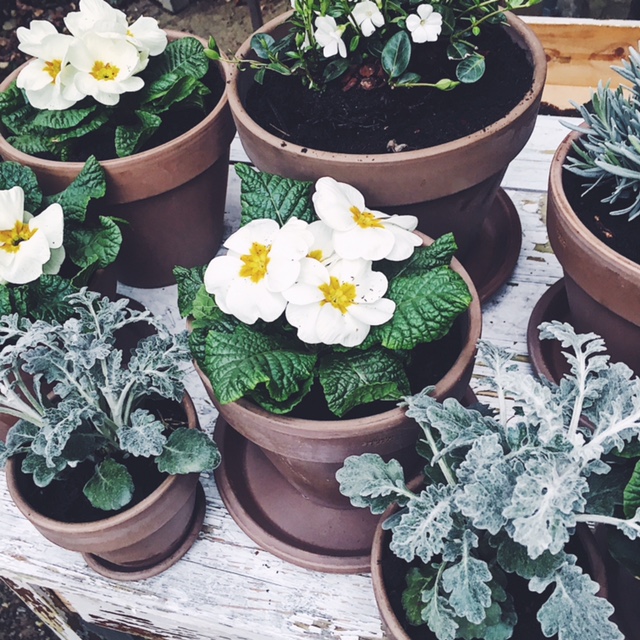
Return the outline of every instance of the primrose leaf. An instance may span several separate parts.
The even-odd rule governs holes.
[[[118,430],[118,437],[122,450],[126,451],[135,456],[147,457],[160,455],[162,451],[167,439],[163,434],[165,428],[164,424],[148,411],[144,409],[138,409],[130,415],[130,424],[122,427]]]
[[[72,313],[72,309],[67,299],[68,295],[77,291],[70,281],[59,276],[45,274],[35,281],[26,285],[12,287],[10,293],[13,299],[13,308],[20,316],[29,317],[39,320],[64,322]]]
[[[136,110],[135,114],[139,121],[139,123],[131,125],[119,125],[115,131],[115,143],[116,153],[118,157],[126,157],[132,155],[141,149],[145,142],[158,130],[162,123],[162,118],[156,114],[141,110]]]
[[[383,48],[381,56],[381,63],[384,70],[391,79],[401,76],[406,70],[410,62],[412,47],[410,38],[406,31],[401,30],[392,36]]]
[[[393,527],[393,536],[390,548],[396,556],[410,563],[417,554],[426,564],[430,562],[433,556],[440,554],[444,549],[447,538],[454,524],[452,514],[454,510],[452,503],[453,491],[451,487],[431,485],[425,488],[419,495],[409,500],[405,510],[399,520]]]
[[[15,186],[22,187],[24,194],[24,208],[28,211],[34,214],[39,211],[42,201],[43,196],[35,173],[29,168],[14,162],[7,161],[5,162],[0,162],[0,190],[8,190]]]
[[[196,295],[202,286],[205,267],[199,266],[191,268],[187,268],[180,266],[175,266],[173,271],[178,287],[178,307],[182,317],[187,317],[193,313],[193,306]]]
[[[224,333],[217,331],[209,331],[206,341],[206,352],[204,364],[205,372],[211,381],[217,397],[222,404],[237,400],[262,383],[266,385],[271,397],[278,402],[286,401],[290,396],[299,392],[313,373],[316,362],[316,355],[301,351],[295,342],[269,335],[263,335],[247,326],[239,324],[232,333]]]
[[[21,471],[26,474],[32,474],[34,484],[39,487],[46,487],[55,479],[58,474],[66,468],[67,462],[61,458],[56,458],[53,462],[53,466],[49,466],[46,459],[42,456],[32,452],[29,452],[22,462]]]
[[[320,363],[319,379],[324,391],[328,406],[335,415],[341,417],[354,407],[379,400],[397,401],[410,392],[410,384],[404,369],[402,360],[396,355],[382,348],[373,348],[360,352],[335,352],[323,358]]]
[[[304,398],[310,391],[315,381],[313,376],[303,381],[299,391],[291,395],[284,401],[276,401],[271,398],[265,387],[260,385],[248,393],[247,397],[266,410],[274,414],[283,415],[291,412],[291,410],[301,403]]]
[[[152,68],[152,77],[154,80],[170,75],[175,82],[179,77],[186,76],[198,79],[202,78],[207,72],[209,67],[209,62],[204,52],[204,47],[200,41],[192,37],[183,37],[169,43],[163,52],[156,59]],[[155,87],[155,83],[151,83],[151,87]]]
[[[399,492],[406,489],[403,468],[394,458],[387,463],[378,454],[366,453],[358,456],[350,456],[346,458],[343,465],[336,473],[336,479],[339,483],[340,492],[349,498],[353,506],[360,507],[369,507],[372,514],[382,514],[390,504],[397,503],[403,507],[408,498]]]
[[[16,149],[30,155],[35,155],[45,153],[50,153],[58,158],[62,156],[61,146],[52,142],[47,138],[33,134],[25,134],[7,137],[7,142]]]
[[[193,473],[199,473],[205,471],[211,471],[219,465],[221,459],[218,448],[208,435],[199,430],[183,427],[172,432],[167,441],[161,454],[155,459],[160,471],[171,475]]]
[[[540,608],[537,615],[544,637],[551,637],[557,634],[561,638],[579,638],[583,640],[624,640],[624,636],[608,618],[613,614],[614,608],[606,599],[596,596],[599,586],[577,566],[567,563],[557,574],[555,589],[547,601]]]
[[[84,486],[83,492],[93,507],[107,511],[118,510],[127,505],[133,497],[134,485],[130,473],[124,465],[116,462],[108,457],[96,467],[94,474]]]
[[[106,182],[104,170],[94,156],[90,156],[83,167],[81,171],[71,184],[62,192],[46,198],[46,204],[57,203],[62,207],[65,219],[81,222],[85,220],[90,201],[104,197],[106,190]]]
[[[113,263],[118,255],[122,242],[122,232],[117,223],[111,217],[99,216],[100,227],[88,228],[78,228],[70,230],[67,236],[67,245],[70,258],[74,264],[83,269],[94,265],[98,268],[104,268]]]
[[[456,75],[459,81],[466,84],[472,84],[478,81],[484,74],[486,67],[485,58],[481,54],[474,52],[459,62],[456,68]]]
[[[258,171],[245,164],[239,163],[235,165],[236,172],[241,180],[241,196],[242,218],[241,225],[245,225],[252,220],[263,218],[275,220],[282,226],[292,216],[310,223],[317,219],[312,205],[311,194],[313,183],[294,180]]]
[[[393,350],[412,350],[420,343],[438,340],[448,333],[455,319],[468,308],[472,298],[468,288],[461,276],[445,265],[419,275],[400,276],[390,282],[387,297],[396,302],[396,310],[392,319],[383,325],[373,328],[371,333],[386,347]]]
[[[449,233],[440,237],[431,244],[427,246],[422,246],[416,247],[412,255],[407,260],[400,262],[388,262],[384,264],[384,272],[390,281],[399,276],[403,276],[422,275],[431,270],[440,267],[450,265],[452,258],[457,250],[457,246],[453,234]]]
[[[635,466],[632,475],[624,489],[624,504],[623,502],[625,516],[628,518],[632,518],[640,507],[640,459]]]

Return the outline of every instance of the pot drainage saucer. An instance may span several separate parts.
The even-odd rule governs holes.
[[[461,260],[477,288],[481,303],[491,298],[509,278],[514,269],[519,257],[522,241],[522,228],[518,213],[512,201],[503,189],[499,189],[498,193],[491,208],[487,214],[477,240],[473,247]]]
[[[570,369],[568,364],[562,353],[562,348],[560,342],[556,340],[540,340],[538,326],[544,322],[555,320],[563,322],[570,322],[571,316],[563,278],[561,278],[544,293],[536,304],[530,317],[527,329],[527,343],[532,367],[537,375],[543,376],[557,384]]]
[[[215,472],[216,482],[222,498],[230,514],[243,531],[262,548],[283,559],[304,568],[333,573],[360,573],[370,571],[370,549],[379,516],[373,516],[367,508],[337,509],[311,502],[294,488],[275,468],[258,447],[239,434],[220,416],[216,425],[216,438],[222,454],[222,462]]]
[[[177,548],[168,556],[159,562],[150,566],[138,569],[130,569],[108,562],[93,554],[87,553],[82,554],[88,566],[97,573],[105,577],[121,581],[132,581],[145,579],[159,574],[177,562],[191,547],[200,533],[204,521],[206,506],[205,493],[199,481],[196,490],[195,506],[189,527],[184,537]]]

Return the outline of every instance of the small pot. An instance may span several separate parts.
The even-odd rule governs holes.
[[[152,493],[136,505],[120,513],[94,522],[76,523],[67,523],[43,516],[27,502],[20,488],[18,477],[21,472],[17,460],[11,457],[6,466],[6,475],[9,492],[17,507],[45,538],[65,549],[81,552],[89,565],[100,574],[119,580],[134,580],[146,578],[160,573],[176,562],[191,547],[199,532],[204,518],[204,497],[197,473],[170,476]],[[189,428],[199,428],[198,418],[191,397],[185,393],[182,405],[186,415]]]
[[[215,107],[198,125],[179,137],[157,147],[128,157],[101,161],[107,180],[107,195],[99,213],[123,218],[128,224],[122,226],[123,242],[116,264],[118,279],[128,285],[138,287],[160,287],[176,283],[172,271],[175,265],[191,267],[206,263],[214,256],[221,242],[228,173],[229,147],[235,132],[225,93]],[[82,170],[83,163],[46,160],[25,154],[14,148],[0,134],[0,157],[29,167],[34,171],[44,192],[48,194],[59,192],[68,186]],[[6,90],[19,74],[19,69],[8,76],[0,86],[0,92]],[[174,40],[191,34],[167,31],[169,38]]]
[[[522,149],[531,135],[535,124],[546,74],[546,58],[541,44],[527,25],[512,14],[507,13],[509,24],[508,32],[517,45],[526,50],[534,70],[531,90],[505,117],[480,131],[451,142],[424,149],[394,153],[365,155],[327,152],[300,146],[267,132],[252,119],[246,109],[246,97],[253,80],[254,72],[233,67],[228,68],[228,88],[229,104],[245,151],[257,168],[263,171],[294,179],[314,181],[325,175],[352,185],[363,193],[368,206],[393,214],[409,214],[419,217],[418,230],[432,237],[437,237],[453,231],[459,249],[457,256],[466,268],[468,262],[481,264],[481,272],[470,274],[478,288],[490,277],[485,272],[498,261],[506,259],[507,244],[516,243],[519,250],[521,230],[518,225],[507,225],[516,238],[510,238],[489,250],[493,252],[489,259],[481,259],[475,254],[491,244],[489,236],[498,232],[494,227],[489,234],[484,224],[493,207],[500,184],[509,163]],[[267,33],[278,39],[288,32],[289,11],[268,23],[256,33]],[[255,59],[249,37],[236,53],[239,59]],[[491,294],[507,279],[516,262],[512,259],[508,267],[486,293]],[[517,261],[518,250],[513,256]]]
[[[563,166],[580,133],[574,132],[567,136],[557,150],[551,165],[549,181],[549,193],[547,209],[547,226],[550,244],[564,271],[564,283],[570,314],[569,320],[579,333],[594,332],[603,337],[613,361],[622,361],[629,365],[636,374],[640,374],[640,265],[617,253],[594,236],[579,219],[567,197],[563,185]]]

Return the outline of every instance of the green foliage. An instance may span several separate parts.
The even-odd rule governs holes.
[[[208,109],[203,98],[211,92],[202,81],[209,69],[209,60],[201,43],[196,38],[186,37],[170,43],[160,55],[151,57],[147,66],[138,76],[145,80],[145,87],[135,94],[124,96],[115,107],[93,103],[91,98],[86,98],[72,108],[53,111],[34,109],[28,102],[24,93],[13,84],[0,98],[0,120],[12,134],[6,137],[10,144],[24,153],[66,161],[73,160],[87,160],[86,149],[101,148],[101,159],[128,156],[143,150],[158,129],[185,110],[203,113]],[[138,117],[138,124],[130,124],[133,112]]]
[[[190,358],[185,333],[174,335],[147,311],[135,311],[128,308],[126,299],[114,302],[84,289],[66,296],[65,301],[72,311],[64,322],[32,321],[14,314],[0,317],[0,344],[3,356],[0,363],[0,412],[20,418],[8,433],[6,445],[0,453],[0,462],[14,455],[25,455],[21,471],[32,474],[37,486],[45,486],[55,479],[64,481],[65,474],[79,463],[94,465],[94,473],[84,488],[84,494],[96,508],[107,510],[120,509],[128,504],[133,494],[133,480],[121,460],[129,456],[154,457],[161,472],[187,473],[211,470],[219,463],[219,454],[214,443],[202,432],[174,426],[152,409],[160,397],[178,403],[184,395],[182,364]],[[116,346],[116,333],[140,322],[152,325],[158,332],[139,341],[125,367],[123,351]],[[33,391],[27,387],[22,377],[26,374],[33,378]],[[54,394],[44,397],[41,386],[45,382]]]
[[[624,563],[633,556],[640,532],[640,512],[637,508],[637,471],[629,472],[634,461],[615,457],[630,442],[635,451],[640,433],[640,382],[625,365],[609,364],[602,340],[594,334],[577,335],[569,325],[554,322],[541,325],[541,338],[560,340],[571,370],[558,386],[515,371],[506,352],[482,341],[479,355],[489,369],[488,378],[499,399],[512,398],[513,408],[500,400],[497,416],[484,415],[451,399],[439,404],[429,396],[429,390],[406,399],[407,415],[415,419],[425,434],[420,450],[429,451],[430,466],[439,467],[440,474],[426,473],[426,486],[419,493],[408,490],[398,464],[373,454],[350,457],[336,475],[342,492],[357,506],[367,506],[375,513],[395,502],[402,508],[382,525],[392,531],[390,548],[396,556],[415,566],[408,574],[403,600],[411,624],[427,624],[439,640],[461,638],[508,639],[517,621],[504,574],[515,574],[528,581],[530,591],[548,594],[537,613],[543,635],[571,640],[621,640],[623,636],[609,619],[614,609],[605,599],[595,596],[599,586],[576,565],[576,557],[565,552],[567,542],[581,523],[596,522],[614,527],[612,547]],[[617,515],[621,505],[624,491],[625,516]],[[590,429],[579,419],[584,415],[591,420]],[[606,495],[611,504],[605,509]]]

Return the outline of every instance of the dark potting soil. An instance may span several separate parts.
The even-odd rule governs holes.
[[[386,153],[395,145],[407,145],[406,150],[430,147],[460,138],[480,130],[497,121],[515,107],[530,89],[533,73],[532,66],[524,50],[511,41],[507,27],[486,26],[478,40],[479,50],[486,55],[486,73],[476,84],[461,85],[449,92],[428,88],[391,88],[386,85],[370,90],[355,88],[344,91],[341,79],[330,83],[323,92],[311,91],[303,87],[298,77],[287,77],[274,73],[266,74],[263,85],[253,83],[248,93],[246,108],[251,117],[266,130],[287,141],[313,149],[355,154]],[[436,82],[444,77],[455,79],[455,64],[446,58],[446,42],[440,41],[417,46],[409,70],[418,72],[426,82]]]
[[[603,198],[611,194],[611,189],[600,186],[582,195],[586,188],[583,184],[583,178],[564,169],[563,174],[563,185],[567,198],[579,219],[596,237],[616,252],[640,265],[640,216],[630,222],[627,215],[611,215],[609,211],[627,207],[631,202],[619,200],[613,205],[601,202]]]
[[[411,394],[417,393],[426,387],[435,384],[450,370],[461,351],[466,329],[466,318],[464,314],[455,321],[449,333],[439,340],[418,345],[411,355],[411,362],[406,368],[407,375],[411,385]],[[328,409],[321,386],[316,382],[309,393],[298,406],[293,409],[289,415],[302,419],[323,420],[336,420],[336,416]],[[397,401],[376,401],[355,408],[345,414],[341,419],[353,419],[375,415],[393,409],[397,406]]]
[[[114,511],[104,511],[93,507],[83,493],[83,487],[93,474],[96,466],[93,461],[85,461],[73,468],[67,468],[60,479],[55,480],[46,487],[39,487],[35,485],[30,474],[18,473],[18,486],[27,502],[40,514],[59,521],[70,523],[92,522],[111,517],[131,508],[149,496],[169,475],[159,472],[153,458],[144,458],[119,453],[112,456],[115,461],[125,465],[132,477],[135,489],[132,501],[120,510]],[[161,398],[151,409],[167,426],[171,430],[187,424],[184,412],[179,404]]]

